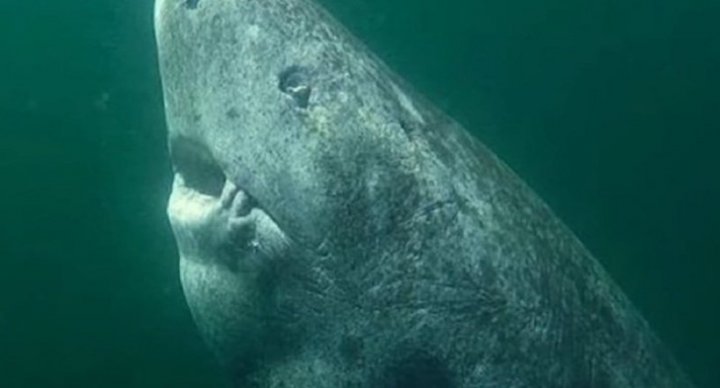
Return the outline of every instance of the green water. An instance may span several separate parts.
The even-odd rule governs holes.
[[[720,11],[717,1],[656,0],[581,2],[573,1],[443,0],[324,0],[325,4],[392,66],[490,146],[539,192],[600,259],[702,388],[720,387],[720,283],[715,279],[720,257],[720,173],[720,119],[716,110],[720,97],[720,34],[716,25]],[[171,176],[164,143],[164,121],[152,32],[151,0],[98,1],[4,0],[0,14],[0,274],[0,387],[226,387],[222,375],[193,327],[178,281],[176,252],[163,209]]]

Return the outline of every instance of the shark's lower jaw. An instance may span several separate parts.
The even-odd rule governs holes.
[[[289,240],[286,235],[250,195],[226,180],[220,194],[216,196],[199,193],[186,185],[182,176],[176,176],[175,182],[168,206],[168,214],[175,234],[180,255],[180,269],[181,281],[188,305],[196,322],[204,337],[222,360],[250,360],[257,359],[266,341],[268,324],[274,317],[272,284],[277,278],[276,274],[283,269],[278,263],[291,257]]]

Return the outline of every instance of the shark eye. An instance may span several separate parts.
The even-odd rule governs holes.
[[[186,186],[192,190],[205,195],[216,197],[220,197],[226,180],[225,175],[219,165],[214,161],[209,152],[199,145],[188,141],[176,141],[171,144],[171,156],[176,172],[181,175]]]
[[[189,9],[196,9],[200,0],[185,0],[184,3],[185,7]]]
[[[310,97],[312,90],[310,76],[310,72],[308,68],[296,65],[292,65],[284,70],[279,75],[279,82],[278,86],[281,91],[291,96],[299,107],[304,109],[308,107]]]

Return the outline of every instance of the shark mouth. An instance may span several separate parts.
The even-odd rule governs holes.
[[[210,265],[221,265],[234,272],[241,271],[252,271],[256,266],[282,255],[287,249],[290,240],[254,197],[228,179],[225,173],[204,147],[192,141],[176,139],[171,139],[171,154],[175,175],[172,192],[168,205],[168,214],[182,259]]]

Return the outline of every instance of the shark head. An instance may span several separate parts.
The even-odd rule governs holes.
[[[488,150],[461,127],[418,96],[312,0],[156,0],[155,23],[170,149],[175,176],[167,211],[177,241],[183,287],[190,310],[204,338],[242,386],[342,387],[565,386],[691,386],[637,313],[588,252],[536,195]]]
[[[318,322],[327,320],[331,307],[318,295],[331,294],[340,274],[386,256],[387,242],[398,230],[398,220],[408,219],[424,188],[437,182],[419,183],[417,174],[422,146],[418,133],[431,117],[422,115],[391,72],[317,5],[307,0],[157,0],[155,22],[171,154],[176,177],[167,210],[181,256],[181,276],[186,296],[198,326],[222,359],[238,368],[252,369],[252,360],[259,360],[295,348],[315,310]]]

